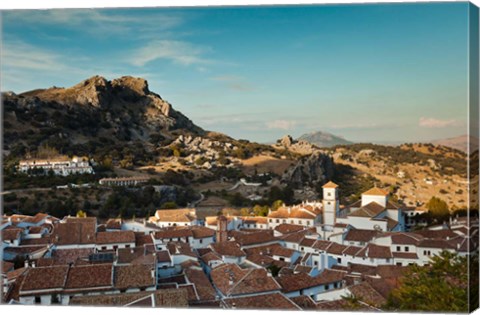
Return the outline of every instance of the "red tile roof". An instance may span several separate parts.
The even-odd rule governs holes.
[[[116,244],[135,243],[135,235],[133,231],[114,231],[110,232],[101,232],[97,233],[96,239],[96,243],[99,244]]]
[[[363,195],[383,196],[387,196],[389,193],[386,191],[377,187],[374,187],[370,189],[362,194]]]
[[[47,290],[62,289],[65,285],[69,269],[69,266],[55,266],[53,267],[45,267],[29,268],[24,279],[20,288],[20,295],[24,294],[28,291]]]
[[[192,208],[186,208],[184,209],[175,209],[157,210],[155,214],[155,217],[157,221],[164,222],[184,222],[186,223],[194,221],[196,218],[196,210]]]
[[[365,243],[370,241],[374,238],[380,234],[380,232],[373,230],[356,229],[352,229],[347,232],[345,239],[346,241],[365,242]]]
[[[123,290],[131,288],[143,288],[154,287],[156,283],[155,275],[151,273],[155,266],[141,265],[129,265],[125,266],[115,266],[114,271],[114,287],[117,289]]]
[[[239,244],[237,242],[231,241],[226,241],[228,242],[223,242],[210,244],[210,246],[214,252],[221,256],[226,256],[239,257],[246,256],[245,252],[241,249]]]
[[[113,283],[112,282],[112,264],[97,264],[95,265],[72,266],[69,271],[65,286],[65,289],[70,291],[71,290],[75,291],[80,290],[87,290],[98,288],[111,288]]]
[[[338,186],[338,185],[331,181],[328,182],[321,187],[323,188],[337,188]]]
[[[299,310],[300,308],[287,297],[280,293],[273,293],[269,294],[256,295],[247,297],[231,298],[224,299],[223,302],[227,308],[232,309],[264,309],[269,310],[273,309],[290,310]]]
[[[234,264],[224,264],[212,270],[211,275],[212,281],[215,285],[224,295],[229,296],[242,295],[276,291],[280,290],[279,284],[267,273],[265,269],[242,269]]]
[[[196,291],[198,295],[199,300],[215,300],[216,294],[215,290],[210,282],[208,278],[201,268],[189,268],[184,270],[185,275],[189,282],[193,283],[195,285]]]

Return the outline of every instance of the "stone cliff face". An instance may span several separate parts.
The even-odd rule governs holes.
[[[314,184],[326,182],[327,180],[332,178],[334,170],[334,165],[331,157],[319,151],[315,151],[314,153],[299,160],[296,164],[286,171],[282,178],[283,181],[290,183],[297,187],[301,187],[307,184]]]
[[[152,136],[167,139],[175,139],[180,134],[203,135],[205,131],[193,123],[190,119],[174,109],[171,104],[161,98],[158,94],[151,92],[145,79],[126,76],[109,81],[101,76],[94,76],[68,88],[55,87],[30,91],[18,95],[11,92],[3,93],[5,119],[8,123],[5,128],[7,136],[5,140],[7,147],[17,139],[22,139],[23,144],[31,149],[45,141],[58,141],[59,134],[73,144],[95,141],[100,138],[106,138],[115,141],[132,141],[139,140],[147,145]],[[27,134],[24,126],[31,126]]]

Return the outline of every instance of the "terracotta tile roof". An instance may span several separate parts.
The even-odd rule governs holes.
[[[43,230],[44,228],[41,226],[30,226],[26,229],[28,229],[29,234],[40,234]]]
[[[418,257],[416,253],[412,252],[393,252],[392,254],[394,258],[412,259],[418,259]]]
[[[2,260],[1,262],[2,268],[2,274],[5,274],[10,271],[13,270],[14,266],[14,263]]]
[[[8,247],[4,249],[4,252],[13,253],[13,254],[22,255],[30,255],[44,251],[48,251],[48,246],[44,246],[34,245],[36,246],[32,246],[12,247]]]
[[[331,244],[326,250],[327,253],[337,255],[342,255],[344,250],[347,249],[348,246],[343,245],[333,242]]]
[[[342,281],[346,274],[345,272],[335,270],[325,269],[321,274],[315,277],[310,276],[305,273],[300,273],[289,275],[283,275],[276,278],[277,282],[282,286],[282,291],[286,293],[292,292],[327,284]]]
[[[182,238],[193,237],[193,233],[191,229],[187,228],[180,228],[176,229],[167,229],[160,231],[158,231],[153,234],[155,239],[171,239]]]
[[[6,228],[1,231],[1,239],[4,241],[13,241],[19,239],[20,239],[23,229],[19,228]]]
[[[347,233],[344,240],[348,241],[363,242],[367,243],[380,234],[380,232],[374,230],[356,229],[350,229]]]
[[[269,215],[268,213],[268,218],[282,218],[303,219],[315,219],[318,214],[308,210],[300,206],[296,206],[292,207],[282,207],[278,208],[276,211],[272,211]]]
[[[20,277],[20,276],[25,274],[28,269],[29,271],[29,268],[25,268],[24,267],[16,269],[15,269],[12,271],[6,273],[6,276],[9,282],[10,281],[15,280],[15,279]]]
[[[216,292],[205,273],[204,273],[202,269],[193,268],[189,268],[184,270],[185,275],[189,282],[193,283],[195,285],[196,291],[198,295],[199,300],[215,300]]]
[[[300,243],[300,246],[308,247],[312,247],[316,241],[316,239],[313,239],[305,237]]]
[[[384,265],[380,265],[376,267],[376,274],[385,279],[392,278],[397,278],[402,277],[409,268],[408,266],[385,265]]]
[[[321,187],[323,188],[337,188],[338,186],[338,185],[331,181],[328,182]]]
[[[348,216],[367,217],[372,217],[372,218],[378,215],[385,210],[385,208],[377,203],[373,201],[368,204],[348,214]]]
[[[196,218],[196,210],[192,208],[186,208],[184,209],[178,209],[158,210],[156,211],[155,216],[156,220],[162,222],[184,222],[186,223],[194,221]]]
[[[286,248],[282,246],[279,244],[272,244],[270,245],[260,246],[243,249],[247,255],[255,254],[273,256],[291,257],[296,251],[291,249]]]
[[[415,231],[415,234],[421,235],[425,238],[438,239],[446,239],[446,240],[459,236],[455,232],[449,229],[444,229],[440,230],[423,230]]]
[[[278,240],[277,239],[273,234],[273,231],[269,230],[265,230],[265,231],[254,232],[250,233],[238,232],[236,231],[232,234],[234,238],[234,241],[243,246],[266,243]]]
[[[442,239],[424,239],[419,242],[417,246],[423,248],[429,248],[448,249],[456,249],[456,247],[447,241]]]
[[[52,257],[51,257],[53,261],[52,264],[55,265],[67,265],[71,263],[75,263],[78,259],[84,258],[88,258],[90,254],[94,252],[92,248],[78,248],[74,249],[57,249],[53,251],[52,252]]]
[[[227,308],[232,309],[270,309],[293,310],[299,310],[299,307],[288,298],[280,293],[273,293],[269,294],[256,295],[247,297],[231,298],[224,299],[223,301]]]
[[[330,247],[333,242],[329,241],[322,240],[318,240],[313,244],[312,248],[317,250],[324,251],[328,249],[328,247]]]
[[[15,301],[19,302],[19,296],[20,288],[23,282],[26,275],[25,276],[25,273],[19,275],[14,282],[12,282],[8,290],[4,296],[3,294],[3,301],[0,301],[2,303],[7,303],[11,301]]]
[[[96,218],[67,218],[65,223],[60,222],[55,225],[53,235],[53,240],[56,245],[86,244],[95,244],[96,228]]]
[[[300,225],[288,224],[284,223],[277,226],[276,226],[274,230],[282,234],[288,234],[304,230],[304,226]]]
[[[385,297],[384,297],[367,282],[364,281],[358,284],[352,286],[347,289],[355,296],[355,297],[371,306],[378,308],[384,305],[387,301]]]
[[[180,242],[168,242],[167,244],[167,248],[171,256],[172,255],[182,255],[198,258],[192,250],[189,244]]]
[[[223,294],[227,296],[242,295],[267,292],[280,290],[280,286],[263,268],[259,269],[242,269],[234,264],[225,264],[212,269],[211,276],[212,280],[215,285]]]
[[[359,252],[357,254],[358,257],[377,258],[391,258],[393,257],[389,246],[382,246],[373,244],[369,244],[366,246]]]
[[[112,264],[99,264],[96,265],[72,266],[69,271],[65,286],[65,290],[79,290],[97,288],[112,287]]]
[[[56,266],[52,267],[46,267],[28,268],[28,270],[20,288],[20,296],[27,291],[48,290],[58,289],[62,289],[65,285],[69,269],[69,266]]]
[[[143,265],[129,265],[125,266],[114,266],[114,287],[121,290],[125,289],[134,288],[144,288],[151,287],[155,286],[156,282],[155,276],[152,274],[153,266]]]
[[[144,233],[140,232],[135,232],[135,246],[139,247],[143,246],[147,244],[153,244],[153,240],[151,235],[147,234],[146,236]]]
[[[106,228],[109,229],[116,229],[120,230],[121,228],[122,223],[122,219],[109,219],[106,223]]]
[[[232,241],[228,241],[226,242],[216,243],[210,244],[210,246],[214,252],[221,256],[226,256],[239,257],[246,256],[245,252],[241,249],[239,244],[236,242]]]
[[[387,196],[389,193],[386,191],[377,187],[374,187],[370,189],[363,193],[361,194],[364,195],[383,196]]]
[[[289,298],[293,302],[303,310],[311,310],[316,308],[316,304],[310,296],[302,295],[298,296]]]
[[[155,263],[155,257],[142,246],[142,247],[127,248],[117,249],[117,264],[143,264],[150,265]]]
[[[70,305],[101,306],[125,306],[134,303],[139,300],[149,297],[153,300],[156,307],[188,307],[187,292],[187,288],[179,288],[177,289],[167,289],[148,292],[129,293],[119,294],[113,294],[97,295],[73,297],[70,301]]]
[[[208,265],[210,261],[222,261],[222,258],[218,255],[213,252],[209,252],[203,255],[202,255],[200,259],[206,264]]]
[[[33,246],[46,245],[51,244],[52,240],[52,239],[49,235],[40,238],[24,239],[23,238],[20,242],[20,246]]]
[[[355,256],[363,249],[362,247],[354,246],[348,246],[343,252],[343,254],[351,256]]]
[[[257,216],[250,216],[246,217],[241,217],[242,221],[243,219],[243,224],[266,224],[268,223],[268,219],[267,217]]]
[[[160,263],[164,263],[168,262],[170,263],[172,261],[170,255],[168,251],[164,250],[165,251],[160,251],[156,252],[157,262]]]
[[[392,244],[395,245],[418,245],[420,240],[424,238],[423,237],[419,235],[411,233],[393,233],[391,236]]]
[[[392,290],[398,286],[398,281],[396,280],[391,279],[366,277],[365,280],[366,281],[378,292],[385,298],[388,298]]]
[[[216,231],[212,229],[205,227],[200,226],[196,226],[191,228],[193,236],[196,239],[213,237],[215,235]]]
[[[112,244],[135,243],[135,235],[133,231],[114,231],[110,232],[101,232],[97,233],[96,239],[96,243],[99,244]]]
[[[273,264],[275,260],[269,256],[257,254],[247,254],[247,260],[259,266],[263,267],[267,267]]]
[[[301,265],[296,265],[294,269],[294,273],[301,273],[310,274],[312,272],[313,268],[313,267]]]
[[[210,252],[212,252],[212,249],[210,248],[197,248],[196,251],[199,257],[200,257]]]
[[[360,311],[377,312],[378,310],[372,307],[371,307],[364,305],[358,305],[352,306],[352,304],[345,300],[341,299],[337,300],[329,301],[322,301],[316,304],[316,310],[325,311],[356,311],[356,312]]]

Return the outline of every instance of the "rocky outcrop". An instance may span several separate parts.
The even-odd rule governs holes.
[[[8,117],[15,115],[19,119],[14,123],[10,123],[7,128],[12,136],[7,138],[7,142],[14,139],[15,133],[23,125],[35,126],[32,132],[42,134],[46,138],[36,139],[37,143],[45,140],[56,141],[47,128],[61,129],[72,143],[86,143],[91,136],[97,138],[101,137],[121,141],[132,141],[139,140],[143,142],[149,141],[153,134],[154,138],[173,139],[179,134],[202,135],[206,133],[180,112],[173,109],[171,104],[149,90],[148,82],[144,79],[126,76],[109,81],[101,76],[93,76],[73,86],[66,88],[53,87],[46,89],[40,89],[27,92],[17,95],[12,92],[2,93],[5,112]]]
[[[325,182],[333,176],[334,168],[333,161],[330,156],[317,151],[308,156],[301,159],[295,165],[288,169],[282,177],[282,180],[293,185],[295,187],[303,187],[308,185],[312,185]]]
[[[276,146],[274,147],[286,149],[292,152],[297,153],[303,155],[309,155],[318,150],[318,148],[307,142],[302,140],[298,141],[294,140],[290,135],[287,135],[278,140]]]

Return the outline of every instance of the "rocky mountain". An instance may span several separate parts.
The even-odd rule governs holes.
[[[472,149],[474,150],[478,150],[479,144],[479,139],[476,137],[465,135],[461,135],[461,136],[443,139],[435,140],[431,142],[432,144],[436,145],[440,145],[456,149],[467,153],[469,142],[472,144]]]
[[[321,148],[325,148],[332,147],[338,145],[343,145],[352,144],[353,142],[347,140],[342,137],[334,135],[333,134],[321,131],[317,131],[301,135],[297,140],[302,141],[300,140],[306,141]]]
[[[308,186],[315,187],[316,185],[324,183],[334,175],[334,166],[332,158],[325,154],[319,151],[316,151],[311,154],[300,159],[295,165],[288,169],[282,177],[282,180],[296,187],[301,187]]]
[[[139,142],[142,148],[149,151],[153,143],[173,141],[178,134],[202,135],[206,132],[156,94],[150,91],[146,80],[127,76],[109,81],[99,76],[95,76],[69,88],[55,87],[30,91],[18,95],[11,92],[3,93],[4,117],[4,149],[22,155],[28,152],[34,152],[39,145],[46,144],[61,149],[62,153],[90,154],[101,143],[107,147],[114,144]]]

